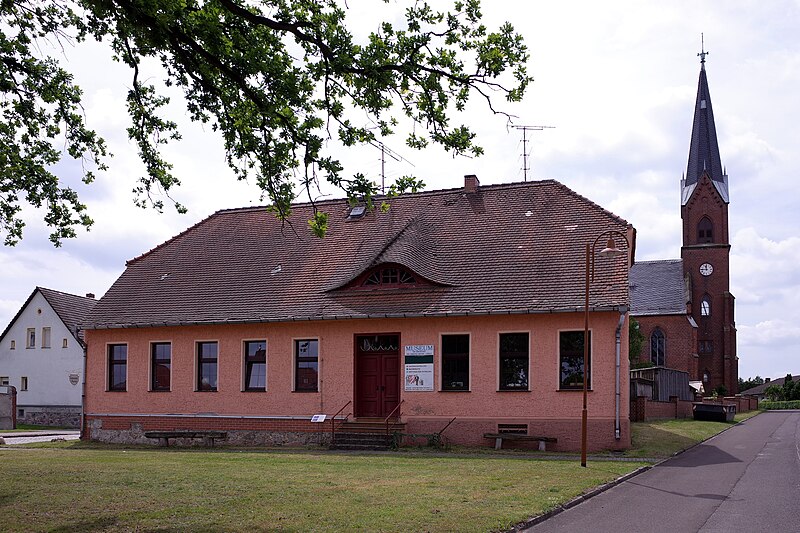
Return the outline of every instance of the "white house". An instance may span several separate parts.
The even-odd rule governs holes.
[[[84,369],[84,345],[78,328],[95,305],[94,295],[88,294],[84,297],[65,293],[45,288],[37,287],[0,336],[0,385],[14,386],[17,390],[17,423],[79,427],[82,401],[82,388]]]

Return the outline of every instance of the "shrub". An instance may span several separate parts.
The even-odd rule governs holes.
[[[766,410],[777,410],[796,409],[800,409],[800,400],[796,400],[794,401],[763,401],[759,403],[759,407]]]

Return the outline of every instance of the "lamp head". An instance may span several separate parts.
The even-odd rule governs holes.
[[[625,253],[624,250],[617,248],[613,237],[609,237],[606,247],[599,252],[599,254],[605,257],[613,257],[621,255]]]

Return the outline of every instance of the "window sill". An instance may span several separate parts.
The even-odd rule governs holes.
[[[116,393],[122,393],[127,392],[127,388],[126,390],[116,389],[109,389],[105,391],[107,392]]]
[[[317,390],[295,390],[291,391],[294,393],[309,394],[307,393],[316,394],[320,392]]]
[[[530,392],[532,391],[528,388],[524,389],[498,389],[495,391],[499,393],[503,393],[526,392]]]
[[[262,393],[267,392],[266,389],[245,389],[240,392],[247,393]]]
[[[560,388],[555,391],[560,392],[583,392],[583,388],[582,387],[580,388],[569,388],[563,389],[565,388]],[[594,390],[591,388],[587,388],[587,392],[591,392]]]
[[[167,390],[168,389],[152,389],[147,392],[160,393],[167,393],[172,392],[171,389]]]
[[[215,393],[219,391],[215,389],[216,390],[196,390],[193,392],[206,393]]]

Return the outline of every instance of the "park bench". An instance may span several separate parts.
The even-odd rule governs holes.
[[[516,433],[485,433],[483,436],[488,439],[495,439],[495,449],[498,450],[502,449],[502,444],[503,440],[522,441],[538,441],[538,447],[539,451],[545,451],[547,442],[553,443],[557,442],[557,439],[552,437],[534,436]]]
[[[187,430],[175,430],[173,431],[149,431],[144,433],[145,437],[159,440],[159,446],[165,447],[169,446],[169,439],[181,438],[188,439],[203,439],[203,444],[208,447],[213,447],[215,439],[221,439],[223,440],[227,438],[227,432],[208,430],[203,431]]]

